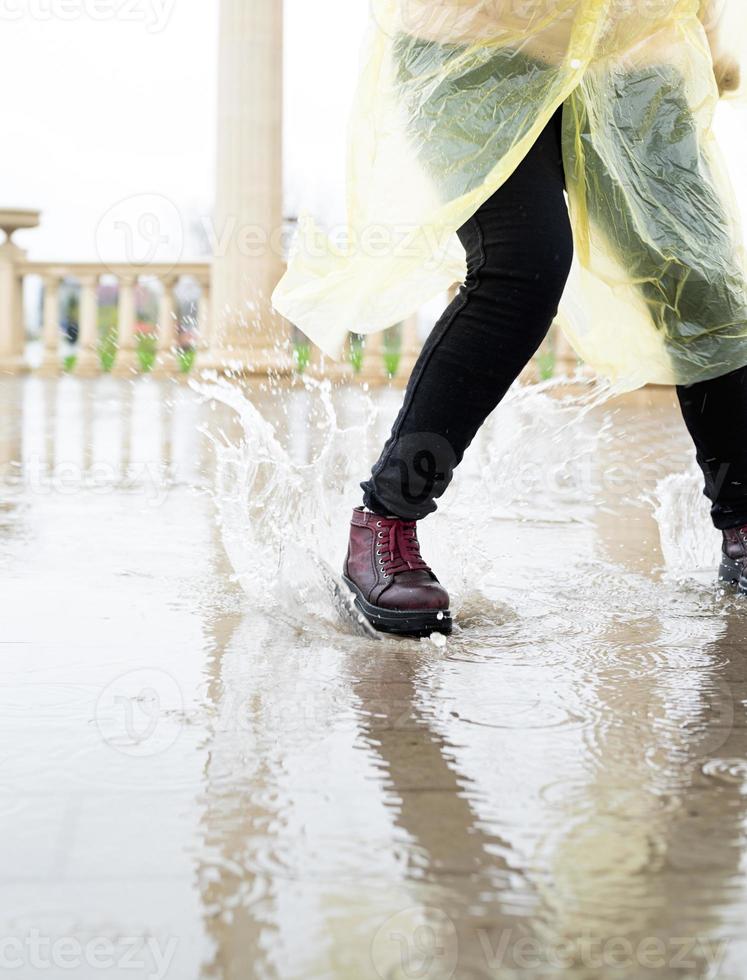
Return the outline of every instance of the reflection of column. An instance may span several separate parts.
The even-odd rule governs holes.
[[[51,376],[58,374],[60,367],[60,297],[59,293],[60,281],[58,276],[48,275],[43,278],[43,322],[42,331],[43,357],[38,373]]]
[[[275,349],[278,339],[286,340],[287,330],[283,320],[271,312],[270,295],[281,274],[282,184],[282,129],[283,5],[276,0],[221,0],[220,15],[219,84],[216,206],[216,240],[224,243],[212,264],[212,282],[214,322],[209,360],[218,365],[235,360],[260,373],[271,367],[290,367],[290,356]]]
[[[4,384],[3,401],[0,407],[3,424],[3,431],[0,440],[0,503],[10,509],[9,490],[24,481],[32,481],[37,477],[41,464],[37,448],[37,459],[29,459],[28,454],[33,451],[33,441],[38,435],[38,427],[32,429],[29,423],[27,404],[31,393],[28,386],[30,382],[23,384],[19,381],[11,380]],[[5,527],[12,528],[12,517],[10,512],[3,515],[8,522]],[[39,402],[36,398],[34,407],[38,407]],[[30,432],[32,438],[24,438]],[[7,533],[4,527],[0,534]]]
[[[175,353],[178,337],[178,325],[176,304],[175,289],[178,280],[172,277],[162,279],[161,284],[161,291],[158,308],[157,348],[157,359],[153,373],[157,375],[166,374],[171,374],[176,370]]]
[[[101,364],[99,350],[98,317],[98,276],[88,276],[80,279],[79,329],[78,350],[74,368],[75,374],[85,377],[92,377],[101,373]]]
[[[206,745],[200,856],[197,871],[207,933],[216,951],[200,976],[238,979],[246,975],[246,948],[256,949],[253,975],[327,977],[401,976],[403,946],[432,956],[434,967],[427,976],[486,977],[485,958],[491,950],[498,957],[504,933],[518,940],[530,928],[534,894],[506,841],[481,818],[483,789],[460,774],[453,749],[428,705],[435,693],[432,660],[405,642],[401,653],[386,645],[361,642],[339,648],[326,630],[318,637],[331,657],[329,676],[301,676],[295,629],[262,614],[242,619],[233,637],[226,636],[232,622],[217,613],[204,631],[212,640],[206,678],[213,725]],[[318,761],[333,741],[337,747],[334,766]],[[277,650],[289,653],[277,667]],[[458,953],[459,971],[448,971]],[[515,801],[507,800],[508,813],[514,813]],[[307,923],[299,936],[298,921]]]
[[[443,966],[443,976],[489,976],[485,971],[486,951],[499,949],[504,938],[531,934],[532,892],[513,856],[509,844],[481,820],[475,804],[481,802],[483,790],[458,770],[454,748],[425,704],[432,693],[431,669],[405,649],[380,658],[348,658],[347,670],[352,676],[351,689],[357,700],[361,736],[373,755],[393,821],[400,829],[419,881],[429,884],[427,901],[413,887],[409,904],[394,904],[378,932],[369,936],[378,976],[398,976],[404,942],[412,950],[424,939],[422,953]]]
[[[82,461],[81,482],[84,482],[92,470],[95,459],[93,435],[94,431],[94,421],[96,414],[98,386],[101,382],[81,386],[81,399]]]
[[[57,392],[61,382],[57,380],[48,380],[43,383],[43,392],[40,413],[42,417],[38,430],[41,434],[37,456],[39,463],[38,469],[46,478],[55,466],[55,424],[57,416]]]
[[[19,480],[24,492],[27,496],[26,503],[30,502],[34,494],[41,493],[47,488],[51,461],[54,453],[53,444],[56,381],[33,378],[26,381],[22,387],[17,384],[7,390],[15,392],[20,404],[20,412],[14,422],[15,412],[5,413],[11,424],[10,433],[13,438],[17,427],[19,439],[17,459],[21,465],[8,474],[12,480]],[[11,445],[10,452],[15,452]],[[11,454],[8,459],[14,458]]]
[[[135,292],[136,280],[120,278],[119,283],[118,318],[118,350],[112,374],[122,377],[131,377],[137,370],[138,363],[136,349],[135,324],[136,317],[135,300]]]
[[[207,662],[207,698],[213,708],[216,720],[206,753],[201,830],[204,841],[197,868],[205,930],[214,947],[213,959],[201,966],[201,979],[239,980],[246,976],[271,976],[272,951],[262,940],[274,930],[272,920],[278,888],[273,875],[262,875],[262,862],[257,860],[257,847],[269,827],[282,840],[284,818],[276,792],[276,773],[271,759],[263,759],[256,735],[261,733],[266,693],[262,686],[263,670],[256,679],[244,673],[237,648],[246,644],[246,634],[228,617],[215,615],[205,622],[205,631],[212,641],[213,651]],[[260,644],[271,644],[272,629],[266,618],[256,623]],[[264,910],[260,915],[255,904],[244,899],[254,893],[261,894]],[[252,746],[254,753],[251,763],[240,747],[241,743]],[[252,951],[252,967],[247,974],[247,949]],[[220,556],[222,545],[215,540],[215,554]],[[237,739],[237,724],[242,736]]]
[[[121,385],[120,393],[120,406],[117,418],[121,421],[120,435],[121,439],[119,456],[117,460],[118,471],[121,479],[129,479],[132,462],[132,432],[133,410],[133,393],[135,389],[135,385]]]

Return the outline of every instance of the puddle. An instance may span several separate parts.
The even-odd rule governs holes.
[[[399,404],[399,392],[335,388],[314,382],[285,388],[204,381],[196,391],[168,384],[29,380],[2,384],[0,571],[5,582],[0,664],[2,935],[21,942],[22,976],[36,976],[28,950],[34,932],[79,943],[81,964],[68,975],[87,978],[95,937],[108,941],[116,962],[95,976],[120,975],[123,936],[136,937],[142,965],[128,974],[178,978],[535,978],[743,978],[746,893],[747,608],[715,582],[717,544],[671,396],[657,390],[617,399],[595,389],[518,389],[480,433],[437,514],[422,525],[423,552],[452,593],[456,632],[435,641],[360,638],[341,614],[332,584],[344,552],[349,511]],[[64,433],[53,409],[65,401]]]

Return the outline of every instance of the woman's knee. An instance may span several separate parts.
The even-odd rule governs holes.
[[[520,245],[516,249],[516,260],[529,281],[536,283],[537,287],[544,290],[555,305],[559,302],[565,288],[573,262],[574,248],[571,226],[567,211],[565,209],[550,220],[537,220],[527,223]]]
[[[566,285],[574,255],[572,231],[564,200],[561,208],[529,205],[501,210],[492,217],[484,214],[474,217],[459,233],[467,255],[467,288],[487,294],[495,301],[506,300],[524,302],[532,306],[538,306],[554,315]]]

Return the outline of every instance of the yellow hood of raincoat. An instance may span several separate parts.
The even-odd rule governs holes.
[[[372,15],[351,122],[345,235],[332,239],[306,214],[302,215],[286,273],[273,294],[273,306],[331,357],[339,356],[348,332],[370,333],[392,326],[465,277],[465,255],[455,233],[512,174],[556,109],[563,103],[563,154],[577,260],[560,311],[560,323],[581,359],[625,389],[650,382],[690,384],[747,365],[747,293],[741,220],[712,128],[719,91],[740,88],[740,44],[747,44],[747,0],[371,0]]]

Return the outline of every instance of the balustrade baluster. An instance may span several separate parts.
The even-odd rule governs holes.
[[[92,377],[101,373],[100,346],[98,326],[98,276],[94,275],[80,276],[79,327],[77,353],[74,370],[75,375],[85,377]]]
[[[119,377],[130,377],[137,372],[138,364],[135,329],[136,315],[135,296],[136,278],[121,276],[119,282],[118,317],[118,333],[117,356],[112,370],[112,374]]]
[[[46,275],[42,277],[43,289],[43,315],[42,334],[43,356],[39,371],[41,375],[54,376],[60,371],[60,277],[55,275]]]
[[[164,277],[161,282],[161,294],[159,298],[158,319],[157,354],[157,361],[153,372],[159,376],[172,374],[178,369],[175,356],[178,338],[178,324],[176,310],[176,299],[174,291],[178,281],[177,277]]]

